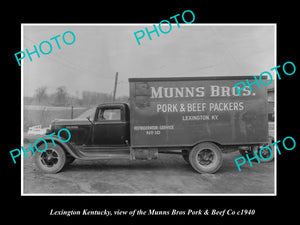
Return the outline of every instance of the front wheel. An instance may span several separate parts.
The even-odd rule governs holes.
[[[189,160],[191,165],[197,172],[202,173],[214,173],[221,167],[223,160],[221,149],[215,144],[210,142],[205,142],[197,145],[192,149],[189,155]]]
[[[41,152],[36,151],[36,155],[34,157],[35,164],[39,169],[45,173],[57,173],[63,168],[66,163],[67,158],[66,155],[65,151],[58,145],[54,146],[52,143],[48,143],[48,147],[45,151]]]

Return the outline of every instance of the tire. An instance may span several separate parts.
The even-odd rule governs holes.
[[[189,155],[189,161],[192,167],[199,173],[214,173],[219,170],[222,164],[223,160],[221,149],[215,144],[210,142],[205,142],[197,145],[192,149]]]
[[[183,149],[182,152],[182,156],[185,161],[190,164],[189,157],[189,150],[185,149]]]
[[[239,150],[239,153],[245,158],[246,158],[246,154],[250,155],[250,153],[252,157],[253,154],[251,150]]]
[[[62,147],[57,144],[54,147],[53,143],[47,143],[48,145],[47,149],[45,151],[41,152],[36,151],[35,154],[36,154],[34,160],[35,164],[39,170],[40,169],[43,172],[52,174],[57,173],[62,170],[62,169],[65,165],[67,159],[66,154]]]
[[[274,141],[273,137],[269,136],[268,139],[268,144],[259,146],[257,147],[259,148],[255,148],[254,151],[256,151],[257,154],[260,159],[260,163],[266,163],[270,162],[274,160],[274,145],[272,146],[270,146]],[[263,158],[260,156],[259,152],[262,147],[264,147],[265,146],[269,146],[272,150],[272,157],[270,157],[271,154],[269,150],[263,149],[261,152],[261,156],[262,154]],[[253,155],[254,157],[254,154]],[[265,160],[266,159],[268,160]]]
[[[240,154],[246,159],[247,159],[247,154],[250,159],[254,157],[255,157],[254,151],[255,152],[256,152],[258,156],[259,154],[259,148],[260,150],[259,146],[255,145],[256,146],[251,146],[249,150],[239,150]],[[258,163],[257,159],[255,158],[250,161],[257,163]]]

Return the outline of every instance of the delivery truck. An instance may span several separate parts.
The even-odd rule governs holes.
[[[251,80],[254,76],[210,76],[208,77],[189,77],[129,78],[129,103],[109,103],[101,104],[95,108],[91,115],[85,118],[69,119],[57,119],[53,121],[44,138],[47,142],[47,149],[42,152],[36,152],[35,163],[38,168],[47,173],[57,173],[66,165],[77,159],[84,160],[116,159],[147,160],[157,159],[160,154],[177,154],[182,155],[183,159],[189,163],[194,170],[200,173],[214,173],[220,169],[223,161],[222,154],[226,152],[239,151],[243,154],[248,153],[260,146],[268,144],[267,92],[265,87],[252,86],[252,90],[247,87],[241,91],[240,97],[234,85],[246,79]],[[62,142],[53,134],[63,128],[68,129],[72,138],[67,142]],[[37,145],[39,149],[44,149],[45,142],[41,141]],[[69,138],[67,133],[61,132],[60,138]]]

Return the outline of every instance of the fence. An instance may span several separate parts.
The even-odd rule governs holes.
[[[33,126],[40,125],[42,129],[43,128],[49,126],[52,120],[57,119],[71,119],[73,113],[73,118],[75,118],[87,110],[89,108],[79,107],[60,107],[44,106],[28,105],[24,105],[24,116],[23,120],[24,128],[24,132],[27,132],[29,128]]]

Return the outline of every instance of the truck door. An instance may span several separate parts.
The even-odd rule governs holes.
[[[124,115],[125,111],[124,107],[120,106],[103,106],[98,108],[95,115],[94,124],[94,131],[93,144],[101,146],[113,146],[126,145],[125,141],[129,134],[129,122],[125,120],[125,116]]]

